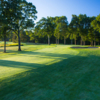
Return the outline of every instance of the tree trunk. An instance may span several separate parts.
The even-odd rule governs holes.
[[[82,44],[82,37],[81,39],[81,46]]]
[[[96,45],[96,36],[94,39],[94,48]]]
[[[76,44],[76,38],[75,40],[75,46]]]
[[[18,27],[18,51],[21,51],[20,40],[20,32]]]
[[[85,46],[85,42],[84,40],[84,44]]]
[[[73,44],[73,40],[71,38],[71,46]]]
[[[93,41],[91,41],[91,46],[93,46]]]
[[[59,43],[59,32],[58,34],[58,45]]]
[[[50,45],[50,38],[48,34],[48,45]]]
[[[56,38],[56,46],[57,44],[57,36]]]
[[[66,39],[64,35],[64,44],[66,44]]]
[[[94,48],[96,45],[96,41],[94,41]]]
[[[6,53],[6,32],[4,35],[4,53]]]
[[[59,37],[58,39],[58,45],[59,43]]]

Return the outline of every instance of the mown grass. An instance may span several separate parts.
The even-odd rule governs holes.
[[[100,61],[99,63],[100,57],[100,49],[98,48],[75,49],[69,48],[72,46],[68,46],[60,45],[59,46],[53,45],[50,46],[46,45],[30,45],[28,46],[22,46],[22,52],[17,52],[17,47],[7,47],[7,49],[9,53],[3,54],[1,51],[0,56],[0,100],[99,100],[100,98],[100,69]]]

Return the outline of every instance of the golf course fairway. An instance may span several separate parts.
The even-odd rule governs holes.
[[[17,46],[11,47],[7,47],[7,53],[3,53],[3,47],[0,47],[0,100],[99,100],[100,98],[100,52],[100,48],[86,48],[82,49],[78,48],[69,48],[72,46],[70,45],[27,45],[26,46],[22,46],[22,51],[20,52],[17,51]]]

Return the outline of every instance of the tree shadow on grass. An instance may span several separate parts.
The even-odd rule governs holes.
[[[64,59],[75,56],[73,53],[68,54],[64,53],[65,54],[61,53],[57,53],[53,52],[55,53],[51,52],[43,52],[29,51],[22,51],[17,53],[20,54],[17,56],[23,56],[28,57],[26,56],[32,57],[36,57],[34,56],[42,58],[48,58],[46,57],[51,58],[57,58],[55,57],[64,58],[62,59],[66,58]],[[15,54],[10,54],[13,55],[17,55]]]
[[[0,66],[7,67],[18,68],[31,69],[29,68],[33,69],[31,68],[36,68],[40,66],[40,64],[30,63],[20,62],[14,61],[4,60],[0,60]]]
[[[59,62],[55,63],[51,65],[44,65],[44,67],[39,67],[35,69],[30,69],[32,70],[27,71],[11,77],[0,82],[0,96],[1,100],[20,100],[24,99],[35,100],[48,100],[46,99],[53,100],[84,100],[99,100],[100,98],[99,94],[100,92],[100,72],[99,74],[100,68],[100,62],[99,64],[100,57],[98,56],[91,55],[87,56],[76,56],[66,59],[63,60]],[[12,66],[15,64],[12,61],[8,66],[9,67],[12,62]],[[23,66],[23,62],[18,64],[22,64]]]

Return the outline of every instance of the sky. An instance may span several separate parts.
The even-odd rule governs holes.
[[[88,16],[93,17],[91,16],[96,16],[100,14],[100,0],[27,0],[28,2],[32,2],[32,4],[36,6],[36,9],[38,13],[36,14],[37,16],[37,20],[35,22],[39,21],[42,17],[46,17],[49,16],[53,17],[58,16],[66,16],[69,23],[70,23],[72,16],[72,14],[78,15],[81,14],[86,14]]]

